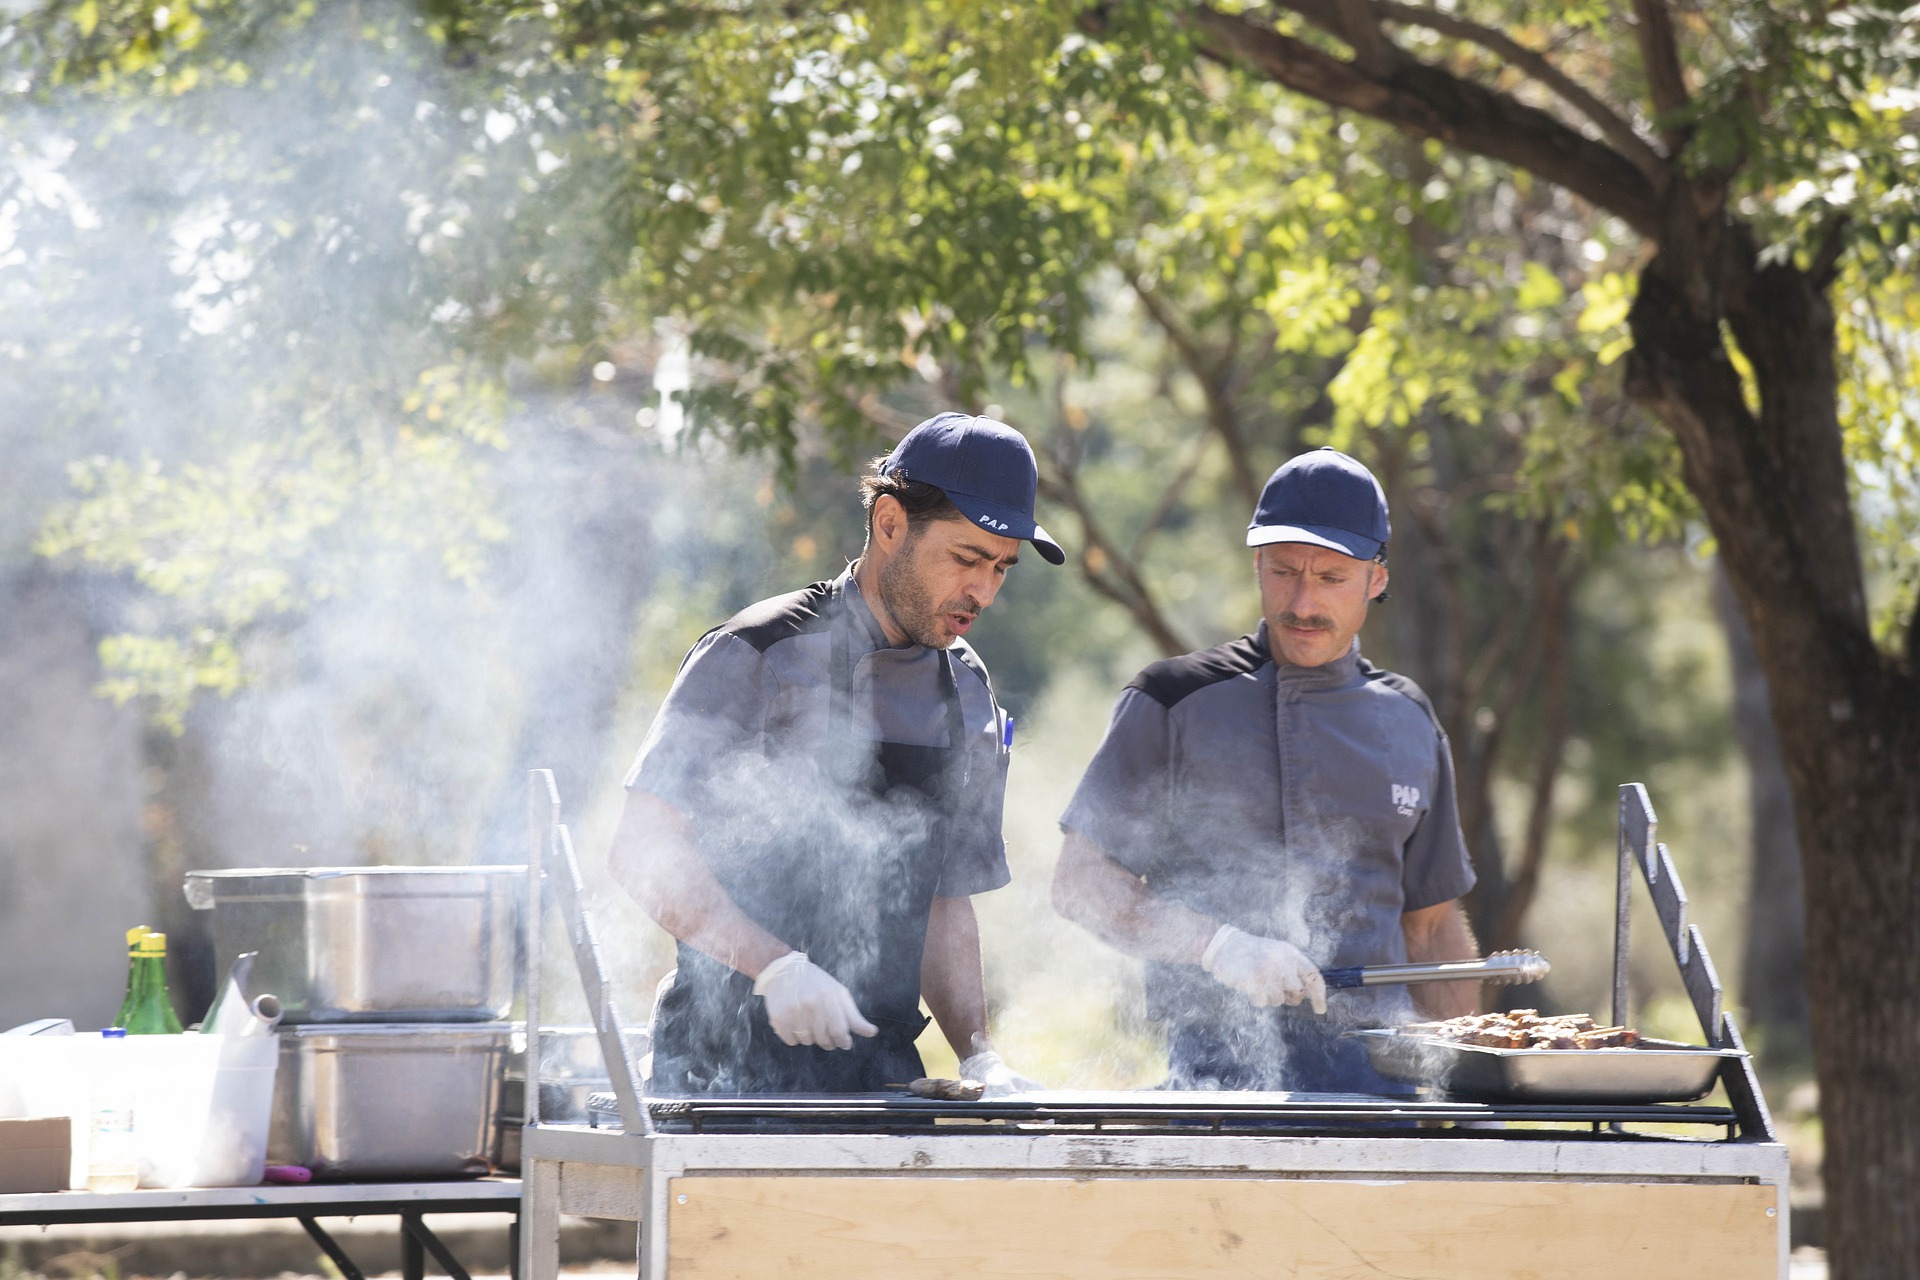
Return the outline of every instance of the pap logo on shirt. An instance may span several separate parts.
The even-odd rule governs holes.
[[[978,518],[978,523],[990,529],[997,531],[1004,531],[1010,527],[1008,523],[995,520],[989,516],[983,515]]]
[[[1391,784],[1392,799],[1398,813],[1403,816],[1413,816],[1420,801],[1420,790],[1416,787]]]

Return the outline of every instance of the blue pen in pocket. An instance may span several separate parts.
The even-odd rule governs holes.
[[[1010,752],[1010,750],[1014,735],[1015,721],[1013,717],[1009,714],[1005,719],[1001,745],[1003,752]]]

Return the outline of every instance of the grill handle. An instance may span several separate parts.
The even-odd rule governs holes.
[[[1327,989],[1458,980],[1474,980],[1499,984],[1520,984],[1538,981],[1548,975],[1551,965],[1537,950],[1504,951],[1476,960],[1339,967],[1320,970]]]

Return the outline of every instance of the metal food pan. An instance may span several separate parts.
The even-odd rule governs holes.
[[[470,1177],[487,1174],[495,1143],[507,1063],[525,1047],[518,1023],[303,1026],[280,1031],[280,1061],[268,1151],[269,1163],[305,1166],[325,1180]]]
[[[211,911],[217,973],[225,973],[240,952],[259,952],[250,979],[251,994],[270,992],[281,998],[285,1024],[497,1021],[509,1015],[516,990],[520,905],[526,870],[519,866],[256,869],[189,872],[184,887],[190,906]]]
[[[1699,1099],[1712,1089],[1724,1061],[1746,1057],[1745,1051],[1694,1046],[1644,1038],[1635,1047],[1585,1050],[1489,1048],[1389,1029],[1367,1029],[1347,1033],[1364,1040],[1375,1068],[1390,1078],[1421,1084],[1462,1096],[1512,1100],[1610,1103],[1679,1102]]]

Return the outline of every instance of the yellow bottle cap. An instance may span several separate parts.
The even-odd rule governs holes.
[[[134,947],[140,939],[150,932],[149,926],[141,925],[128,930],[125,935],[129,948]]]
[[[136,949],[140,955],[166,955],[166,934],[158,932],[149,931],[136,942]]]

